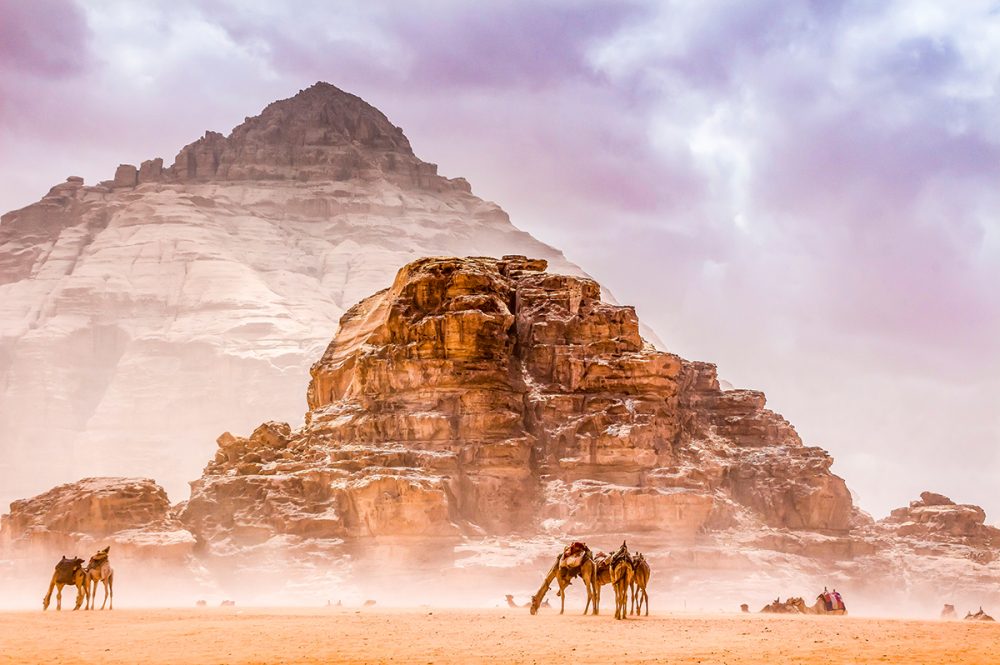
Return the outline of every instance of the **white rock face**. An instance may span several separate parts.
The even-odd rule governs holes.
[[[0,217],[0,505],[86,475],[155,476],[175,499],[186,497],[186,481],[199,476],[221,430],[247,432],[263,417],[295,423],[301,420],[309,366],[320,357],[344,310],[376,290],[389,286],[399,267],[420,256],[525,254],[547,259],[554,271],[581,273],[558,252],[515,228],[501,209],[472,195],[464,179],[448,180],[413,155],[402,132],[368,104],[329,85],[319,83],[295,97],[275,103],[225,137],[212,133],[184,148],[168,170],[157,159],[93,188],[72,176],[37,203]]]

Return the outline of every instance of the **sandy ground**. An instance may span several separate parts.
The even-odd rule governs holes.
[[[216,608],[173,610],[115,610],[111,612],[0,612],[0,663],[202,664],[271,663],[450,663],[469,662],[514,663],[655,662],[721,664],[803,663],[1000,664],[1000,624],[974,624],[970,622],[911,621],[842,617],[788,617],[664,614],[618,622],[611,616],[589,617],[548,611],[533,617],[524,610],[253,609]]]

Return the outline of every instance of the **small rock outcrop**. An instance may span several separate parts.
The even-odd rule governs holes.
[[[922,492],[919,500],[913,501],[906,507],[893,510],[889,516],[875,525],[878,530],[911,539],[963,544],[978,547],[1000,547],[1000,529],[986,524],[986,513],[981,507],[969,504],[957,504],[946,496],[929,492]]]
[[[165,491],[151,479],[131,478],[86,478],[77,482],[61,485],[38,496],[13,502],[9,513],[0,517],[0,549],[12,554],[39,552],[82,552],[89,548],[114,544],[116,555],[181,560],[192,553],[195,539],[174,516]]]

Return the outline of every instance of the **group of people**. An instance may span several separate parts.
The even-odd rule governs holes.
[[[531,614],[536,614],[553,581],[557,582],[559,589],[557,594],[562,600],[560,613],[564,613],[565,601],[565,590],[577,576],[582,580],[587,594],[587,603],[584,610],[585,615],[592,609],[594,615],[599,613],[601,587],[611,583],[615,593],[616,619],[624,619],[629,613],[639,615],[645,603],[645,614],[648,615],[648,594],[646,589],[651,573],[649,564],[641,553],[630,554],[625,541],[613,554],[595,553],[583,542],[572,542],[558,556],[538,591],[532,598],[530,606]]]
[[[47,610],[50,603],[53,590],[56,590],[57,610],[61,610],[61,599],[63,587],[69,585],[76,586],[77,594],[74,610],[78,610],[86,599],[86,610],[95,608],[98,582],[102,583],[105,591],[101,609],[108,603],[108,609],[113,609],[113,570],[109,561],[109,546],[95,553],[85,567],[83,559],[77,557],[71,558],[63,557],[56,565],[47,593],[43,599],[43,610]]]

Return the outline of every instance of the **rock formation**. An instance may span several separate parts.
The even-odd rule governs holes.
[[[0,518],[0,550],[23,556],[36,553],[50,554],[56,552],[84,554],[99,547],[114,545],[115,557],[182,560],[192,553],[195,541],[191,533],[184,529],[173,513],[165,491],[152,480],[136,478],[87,478],[77,482],[61,485],[33,498],[12,502],[9,513]]]
[[[193,488],[181,518],[204,544],[259,543],[283,534],[323,539],[357,539],[397,536],[444,538],[496,534],[652,532],[690,539],[704,531],[742,524],[843,534],[852,526],[851,497],[842,479],[830,473],[831,458],[821,449],[805,447],[786,420],[766,409],[762,393],[720,390],[713,365],[689,362],[644,343],[633,308],[602,303],[599,285],[587,278],[547,273],[545,261],[509,256],[502,259],[426,258],[403,267],[392,286],[355,305],[342,318],[336,337],[312,369],[305,426],[296,430],[283,423],[265,422],[249,438],[221,435],[217,454]]]
[[[829,584],[867,603],[988,602],[1000,576],[1000,530],[986,525],[984,511],[929,492],[878,523],[857,509],[843,480],[830,472],[831,457],[821,449],[804,445],[789,422],[767,408],[761,392],[721,389],[714,366],[657,350],[643,341],[634,309],[602,302],[599,286],[589,278],[548,273],[545,261],[512,255],[494,258],[423,258],[404,266],[390,287],[364,299],[344,313],[335,337],[311,369],[304,426],[268,420],[247,436],[220,435],[215,456],[191,485],[190,499],[172,508],[153,481],[87,479],[14,504],[0,527],[0,546],[19,551],[32,545],[68,548],[72,542],[114,541],[126,548],[142,545],[165,560],[182,556],[238,589],[248,573],[278,585],[296,579],[307,590],[323,580],[340,589],[352,579],[384,579],[395,590],[416,570],[458,576],[457,589],[473,584],[461,572],[499,566],[517,579],[535,579],[537,564],[568,538],[584,538],[593,543],[637,542],[673,594],[768,600],[778,587],[808,594]],[[351,573],[366,565],[374,575]]]
[[[465,179],[440,177],[434,165],[417,159],[402,131],[369,103],[320,82],[289,99],[277,101],[224,136],[213,131],[182,149],[169,167],[160,158],[118,166],[113,179],[89,187],[76,175],[53,187],[39,202],[0,217],[0,428],[5,440],[0,462],[0,505],[82,475],[144,475],[153,470],[172,495],[186,490],[185,482],[199,471],[219,429],[246,430],[263,417],[290,420],[300,418],[308,368],[321,353],[343,312],[359,299],[389,285],[400,266],[423,255],[526,252],[546,258],[561,270],[580,273],[558,253],[515,228],[500,207],[473,196]]]

